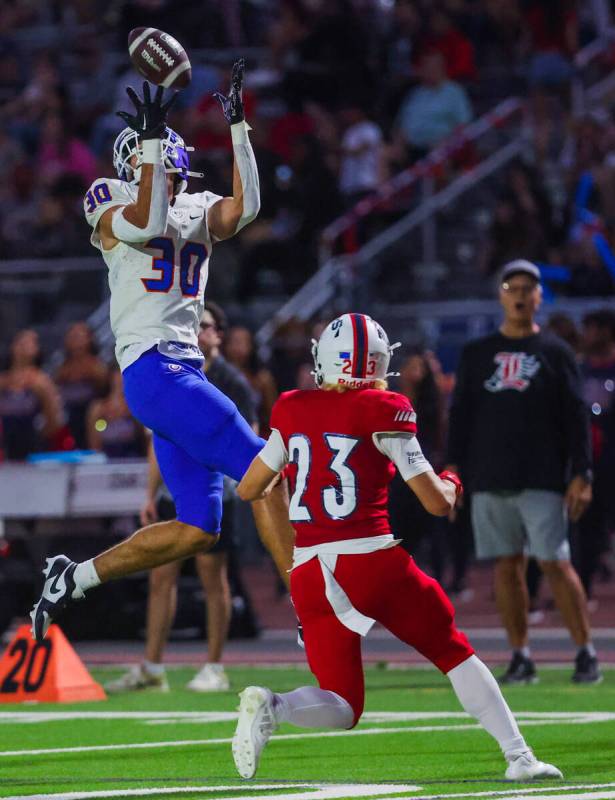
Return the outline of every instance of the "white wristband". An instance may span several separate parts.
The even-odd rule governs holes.
[[[233,144],[245,144],[249,142],[248,131],[253,130],[245,120],[230,126],[232,141]]]
[[[161,140],[156,138],[157,139],[151,139],[143,140],[141,144],[142,152],[142,163],[155,164],[162,164],[162,144]]]

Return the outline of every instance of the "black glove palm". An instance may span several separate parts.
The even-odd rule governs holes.
[[[126,90],[128,95],[136,110],[136,114],[132,115],[127,112],[116,112],[121,117],[129,127],[136,131],[142,140],[160,138],[164,135],[167,115],[177,96],[176,92],[166,103],[162,104],[163,92],[163,86],[158,86],[153,101],[150,95],[150,87],[148,82],[143,82],[143,102],[130,86]]]
[[[221,104],[224,115],[228,122],[232,125],[241,122],[245,120],[242,98],[242,87],[245,64],[244,59],[240,58],[233,64],[231,78],[231,87],[228,96],[216,91],[213,95]]]

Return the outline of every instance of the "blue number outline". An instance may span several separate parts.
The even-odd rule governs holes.
[[[163,236],[150,239],[143,247],[157,249],[162,252],[162,256],[153,256],[151,268],[154,270],[159,270],[161,274],[160,278],[140,278],[147,292],[156,293],[168,293],[171,289],[174,283],[175,269],[174,259],[175,251],[173,240],[168,237]]]
[[[302,503],[303,498],[306,493],[312,465],[312,450],[311,441],[307,435],[295,433],[290,436],[288,441],[289,463],[294,463],[297,467],[297,473],[295,481],[295,489],[291,496],[289,503],[289,521],[294,522],[308,523],[312,522],[312,515],[307,505]],[[300,453],[299,448],[293,445],[293,439],[302,439],[307,443],[308,463],[303,483],[303,487],[296,501],[296,511],[303,510],[307,515],[307,519],[298,519],[294,514],[295,509],[290,510],[293,505],[294,499],[299,489],[299,476],[301,468],[300,463]],[[297,458],[293,457],[296,452]]]
[[[90,190],[86,194],[85,199],[88,205],[87,210],[88,213],[93,213],[97,206],[111,201],[112,199],[109,187],[106,182],[98,183]]]
[[[194,297],[198,295],[199,291],[202,265],[207,257],[207,249],[204,244],[192,241],[188,241],[182,248],[180,254],[180,286],[182,291],[182,295],[186,297]],[[197,260],[194,266],[193,281],[191,286],[188,279],[194,256]]]

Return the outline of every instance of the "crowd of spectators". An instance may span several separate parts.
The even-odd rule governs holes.
[[[502,97],[518,92],[533,93],[536,119],[551,119],[541,111],[541,88],[558,92],[570,82],[574,53],[595,34],[591,17],[571,0],[398,0],[386,3],[373,0],[266,0],[257,4],[240,0],[119,0],[104,4],[96,0],[53,1],[16,0],[2,5],[0,48],[0,144],[5,154],[0,170],[0,247],[4,258],[92,255],[81,206],[84,190],[98,175],[112,175],[111,146],[120,126],[114,111],[126,109],[125,86],[139,87],[140,79],[129,66],[125,43],[128,30],[145,22],[175,34],[194,56],[193,82],[182,94],[171,122],[196,149],[194,158],[208,188],[225,194],[231,185],[230,140],[223,116],[210,94],[226,86],[232,53],[250,46],[245,101],[261,176],[262,208],[258,221],[221,249],[220,260],[225,262],[214,291],[221,300],[291,292],[301,285],[317,263],[320,230],[336,216]],[[543,199],[531,209],[531,192],[508,186],[495,215],[491,240],[499,242],[502,231],[527,229],[525,250],[549,259],[563,236],[561,229],[535,231],[535,220],[544,210]],[[608,162],[608,143],[587,144],[584,129],[570,132],[560,151],[575,176]],[[549,133],[540,132],[537,155],[550,148]],[[222,67],[210,51],[231,48]],[[579,235],[571,245],[582,249],[586,237]],[[609,247],[608,228],[603,233],[602,251]],[[595,247],[588,257],[605,260]],[[601,194],[596,176],[594,194]]]

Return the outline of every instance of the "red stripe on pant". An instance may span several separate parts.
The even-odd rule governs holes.
[[[445,674],[475,653],[465,635],[455,627],[453,606],[439,583],[422,572],[404,549],[396,547],[366,554],[338,556],[335,577],[355,607],[362,613],[377,620],[402,641],[415,648]],[[334,691],[345,699],[353,708],[355,726],[361,716],[364,705],[364,682],[360,636],[347,628],[337,619],[325,595],[324,579],[318,559],[312,560],[291,572],[291,593],[295,609],[303,627],[305,645],[309,666],[322,689]]]

